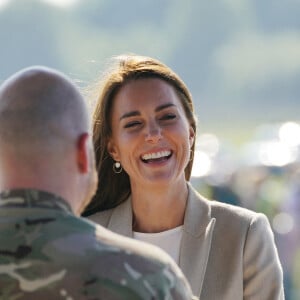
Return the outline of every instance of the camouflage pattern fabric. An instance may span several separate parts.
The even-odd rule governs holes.
[[[139,299],[191,299],[189,287],[177,276],[169,265],[147,256],[135,255],[133,249],[125,250],[120,248],[114,238],[110,238],[110,233],[103,228],[103,237],[96,237],[102,229],[89,221],[76,217],[64,200],[51,194],[35,190],[12,190],[0,193],[0,300],[12,300],[29,299],[34,300],[57,299],[67,300],[88,299],[93,300],[128,299],[132,300]]]

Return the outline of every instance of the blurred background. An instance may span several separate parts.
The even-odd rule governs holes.
[[[0,82],[20,69],[32,65],[44,65],[56,68],[68,74],[81,88],[85,88],[99,77],[110,57],[124,53],[134,53],[151,56],[163,61],[179,74],[186,83],[193,95],[198,121],[198,137],[192,181],[200,192],[207,197],[265,213],[268,217],[272,226],[284,271],[286,299],[300,299],[300,95],[300,0],[274,0],[270,1],[250,0],[218,0],[212,1],[186,0],[0,0]]]

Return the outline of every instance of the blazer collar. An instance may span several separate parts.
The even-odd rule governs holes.
[[[215,222],[215,219],[211,217],[211,208],[208,201],[198,194],[188,182],[188,187],[189,191],[187,204],[184,221],[184,230],[182,238],[180,253],[179,264],[180,267],[190,283],[194,295],[200,297],[210,251],[211,244]]]
[[[206,229],[211,220],[211,209],[206,200],[201,196],[197,192],[191,185],[190,183],[187,183],[188,189],[188,198],[186,210],[184,220],[184,230],[189,234],[195,237],[199,237]],[[112,213],[108,225],[109,229],[118,233],[131,237],[133,236],[132,227],[132,221],[133,217],[132,212],[132,208],[131,195],[126,201],[125,201],[116,207],[112,209]]]
[[[193,292],[196,296],[200,297],[203,282],[210,250],[214,227],[215,219],[211,217],[211,208],[209,204],[209,200],[205,199],[197,193],[195,189],[188,183],[188,198],[184,221],[183,233],[180,252],[179,265],[190,284]],[[108,224],[108,229],[125,236],[133,238],[132,223],[132,213],[131,196],[127,200],[112,210],[112,214]]]
[[[108,223],[108,224],[107,228],[119,234],[129,237],[133,238],[132,221],[133,217],[132,216],[132,209],[131,198],[130,196],[127,200],[116,207],[112,210],[112,214]]]
[[[210,201],[205,199],[192,187],[190,183],[187,183],[188,189],[188,197],[185,215],[184,220],[184,227],[185,231],[193,236],[198,237],[204,233],[211,220],[211,209],[210,205],[208,205],[207,201]]]

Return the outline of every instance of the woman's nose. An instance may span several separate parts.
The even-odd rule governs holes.
[[[152,124],[147,127],[146,138],[144,139],[148,142],[152,143],[156,143],[160,140],[162,139],[162,135],[161,128],[156,124]]]

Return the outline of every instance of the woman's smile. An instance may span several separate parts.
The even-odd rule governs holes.
[[[184,171],[189,161],[190,151],[193,142],[194,132],[188,121],[179,97],[171,85],[164,81],[152,78],[131,81],[122,87],[115,96],[112,111],[112,136],[108,147],[112,156],[115,161],[119,161],[130,177],[131,182],[158,184],[168,181],[176,183],[180,177],[184,181]]]
[[[172,151],[170,150],[163,150],[161,151],[148,153],[143,155],[142,156],[141,158],[143,162],[148,163],[153,163],[160,162],[168,160],[171,156],[172,155]]]

